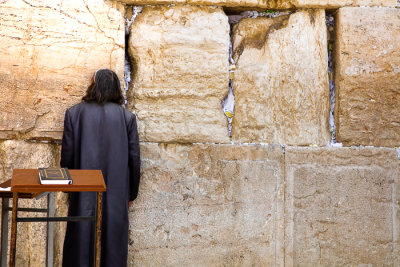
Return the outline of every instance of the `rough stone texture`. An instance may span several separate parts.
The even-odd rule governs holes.
[[[184,145],[147,143],[142,145],[142,177],[138,198],[134,203],[131,218],[132,243],[129,249],[129,264],[136,266],[271,266],[283,266],[283,154],[280,147],[221,145]]]
[[[233,33],[234,58],[237,66],[234,79],[235,108],[233,122],[232,137],[234,141],[243,142],[251,142],[282,143],[294,145],[306,145],[310,144],[325,145],[329,140],[328,122],[329,102],[329,96],[327,68],[327,35],[324,10],[309,10],[275,18],[269,18],[245,19],[234,26]]]
[[[169,0],[119,0],[122,2],[132,5],[160,5],[179,4],[198,5],[202,5],[221,6],[233,8],[248,8],[263,9],[267,8],[272,9],[285,9],[293,7],[291,1],[283,0],[173,0],[175,1]]]
[[[234,0],[160,0],[122,0],[120,1],[132,5],[144,5],[148,4],[153,5],[183,4],[200,5],[211,5],[222,6],[234,9],[242,9],[246,8],[259,9],[278,9],[301,8],[337,8],[347,6],[379,6],[394,7],[399,5],[397,0],[285,0]]]
[[[112,2],[106,3],[102,0],[79,0],[63,1],[41,0],[6,0],[0,2],[0,96],[0,139],[15,138],[51,138],[60,139],[63,126],[64,112],[66,108],[78,102],[83,95],[95,70],[99,68],[112,68],[122,79],[124,67],[124,22],[122,5]]]
[[[400,165],[394,149],[373,148],[287,148],[285,156],[285,170],[286,180],[285,207],[286,228],[285,265],[290,266],[397,266],[399,254],[398,245],[398,225],[400,217],[398,215],[398,192],[400,172]]]
[[[12,174],[12,170],[16,168],[25,168],[54,167],[59,166],[59,146],[52,144],[34,143],[30,143],[22,141],[13,141],[9,140],[0,142],[0,182],[10,179]],[[45,239],[46,228],[44,223],[18,223],[16,266],[45,266],[46,246]],[[65,224],[55,223],[55,233],[56,237],[55,242],[55,266],[59,266],[61,256],[60,249],[64,236],[63,236]],[[56,216],[61,216],[66,214],[67,205],[65,200],[66,196],[62,193],[56,195]],[[46,200],[44,198],[39,200],[26,200],[22,199],[18,202],[20,207],[31,207],[42,208],[46,207]],[[33,213],[20,212],[18,216],[35,216]],[[36,214],[37,217],[43,214]]]
[[[12,170],[16,168],[25,168],[54,167],[59,166],[59,146],[53,144],[39,143],[19,141],[8,140],[6,141],[0,141],[0,181],[2,182],[6,180],[11,178],[12,174]]]
[[[398,162],[397,160],[397,167],[393,172],[393,174],[395,178],[393,188],[393,220],[394,218],[393,225],[393,262],[398,263],[400,263],[400,153],[398,153],[397,156],[399,160]]]
[[[292,4],[296,7],[301,8],[326,8],[326,9],[343,7],[348,6],[372,6],[391,7],[395,7],[400,4],[398,4],[397,0],[291,0]]]
[[[220,8],[184,6],[176,7],[161,7],[145,7],[135,20],[131,27],[131,34],[129,42],[129,51],[135,70],[132,81],[132,85],[128,94],[128,107],[136,112],[139,120],[138,124],[140,140],[145,141],[168,142],[211,142],[224,143],[229,142],[227,121],[222,110],[221,101],[228,92],[228,72],[229,28],[227,17]]]
[[[337,140],[346,145],[363,145],[386,146],[392,147],[400,145],[400,13],[400,9],[382,8],[343,8],[337,13],[336,69],[336,110]]]

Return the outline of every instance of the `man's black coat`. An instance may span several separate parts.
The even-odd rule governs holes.
[[[103,174],[108,191],[103,194],[102,219],[102,229],[101,266],[126,266],[127,262],[128,234],[128,202],[136,198],[138,191],[140,172],[140,156],[136,120],[133,114],[117,104],[109,103],[103,105],[82,102],[68,109],[65,115],[61,157],[61,166],[71,169],[100,169]],[[68,222],[63,253],[63,266],[93,266],[94,250],[94,222]],[[68,212],[70,216],[93,216],[96,202],[95,192],[70,194],[70,204]]]

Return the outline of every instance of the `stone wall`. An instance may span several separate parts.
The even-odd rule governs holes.
[[[363,8],[343,8],[338,11],[337,20],[336,59],[338,63],[336,79],[337,93],[337,115],[338,136],[339,140],[348,145],[398,146],[400,142],[400,122],[399,117],[400,105],[400,20],[399,9]]]
[[[141,186],[142,192],[134,204],[131,224],[133,244],[130,250],[130,262],[142,266],[213,266],[222,265],[271,266],[283,263],[283,200],[284,196],[283,187],[284,159],[280,146],[265,147],[261,146],[219,145],[185,145],[148,143],[142,146],[143,168],[143,182]]]
[[[391,7],[395,7],[399,5],[397,0],[263,0],[198,0],[173,0],[175,1],[167,0],[122,0],[120,1],[130,5],[143,5],[178,4],[201,5],[221,6],[230,8],[231,9],[241,10],[245,8],[249,8],[261,10],[264,9],[278,9],[280,10],[285,9],[308,8],[319,8],[330,9],[348,6],[358,7],[359,6],[368,6]]]
[[[383,148],[291,148],[286,149],[285,166],[286,183],[285,206],[286,225],[285,262],[287,266],[361,266],[395,266],[399,263],[398,238],[399,217],[397,213],[400,163],[393,149]]]
[[[122,77],[124,69],[124,32],[123,9],[121,5],[114,3],[108,3],[101,0],[90,0],[86,1],[78,0],[57,2],[45,0],[25,1],[21,0],[11,1],[0,2],[0,19],[2,23],[0,27],[0,92],[2,96],[0,100],[0,138],[4,139],[29,138],[42,139],[47,138],[60,139],[63,128],[64,111],[69,106],[78,102],[84,92],[93,72],[99,68],[112,68]]]
[[[232,137],[235,142],[262,142],[275,144],[304,145],[316,144],[321,145],[326,145],[330,139],[327,116],[329,111],[329,97],[327,67],[328,62],[327,47],[327,29],[325,23],[325,10],[302,10],[289,15],[274,18],[260,17],[255,19],[246,18],[233,27],[232,41],[233,45],[233,57],[237,66],[234,79],[234,91],[236,99],[232,133]]]
[[[132,81],[132,86],[128,92],[128,108],[135,110],[139,120],[140,140],[154,142],[210,142],[225,143],[229,142],[227,123],[225,116],[221,109],[221,102],[226,94],[227,84],[229,77],[228,69],[229,43],[229,26],[227,18],[221,8],[196,7],[186,6],[184,7],[146,7],[136,19],[132,25],[129,46],[129,51],[134,63],[134,77]],[[199,64],[201,62],[208,64]]]
[[[314,0],[270,1],[235,1],[77,0],[56,2],[47,0],[4,0],[0,5],[0,182],[9,179],[14,168],[58,167],[64,113],[66,108],[80,101],[96,68],[114,69],[121,79],[129,74],[125,59],[132,65],[131,82],[126,92],[127,108],[137,114],[142,156],[142,178],[138,198],[130,210],[129,266],[397,266],[400,261],[400,223],[399,201],[400,154],[396,148],[400,146],[400,46],[400,9],[398,0],[360,1]],[[19,224],[17,266],[45,266],[45,226],[40,223]],[[56,223],[55,266],[60,266],[65,223]],[[232,118],[227,119],[221,104],[229,91],[231,84],[236,102]],[[237,15],[243,10],[258,11],[234,24],[229,22],[228,15]],[[65,214],[67,207],[66,195],[59,193],[56,214]],[[329,130],[329,112],[334,112],[336,142]],[[335,17],[333,29],[327,32],[326,11]],[[42,207],[46,202],[23,200],[20,205]],[[131,5],[143,5],[133,22]],[[335,88],[335,102],[331,111],[330,88]]]
[[[122,80],[124,69],[125,39],[124,6],[116,1],[91,0],[53,1],[43,0],[0,0],[0,156],[0,182],[10,179],[13,168],[59,167],[59,146],[55,143],[61,139],[65,109],[80,101],[95,70],[101,68],[110,68],[116,71]],[[20,225],[18,230],[16,266],[45,266],[45,223],[25,223]],[[57,266],[61,266],[61,253],[65,224],[56,222],[55,262]],[[57,214],[66,214],[66,196],[61,194],[57,196]],[[45,199],[38,202],[21,200],[21,206],[30,207],[37,207],[45,205]],[[44,140],[50,141],[50,143],[39,143]]]

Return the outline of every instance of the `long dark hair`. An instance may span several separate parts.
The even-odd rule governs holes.
[[[81,99],[86,102],[95,102],[99,104],[103,104],[107,102],[113,102],[121,105],[124,103],[124,99],[121,90],[120,86],[120,82],[116,73],[111,70],[107,69],[98,69],[94,74],[92,81],[87,90],[85,96]]]

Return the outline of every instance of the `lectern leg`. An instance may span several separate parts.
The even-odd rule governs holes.
[[[95,265],[96,267],[100,267],[101,247],[101,231],[102,211],[102,192],[97,192],[97,198],[96,217],[96,224],[95,243]]]
[[[14,267],[15,265],[16,242],[17,232],[17,219],[18,199],[18,194],[17,192],[13,192],[13,198],[12,217],[11,233],[10,248],[10,254],[9,265],[10,267]]]
[[[1,230],[1,267],[7,267],[7,260],[8,240],[8,225],[9,209],[8,211],[9,205],[9,198],[3,198],[2,201],[2,209]]]
[[[47,246],[46,263],[46,267],[53,267],[54,251],[54,222],[47,222],[47,243],[46,241]],[[54,217],[55,213],[55,193],[53,192],[49,192],[47,198],[48,196],[47,209],[47,217]]]

